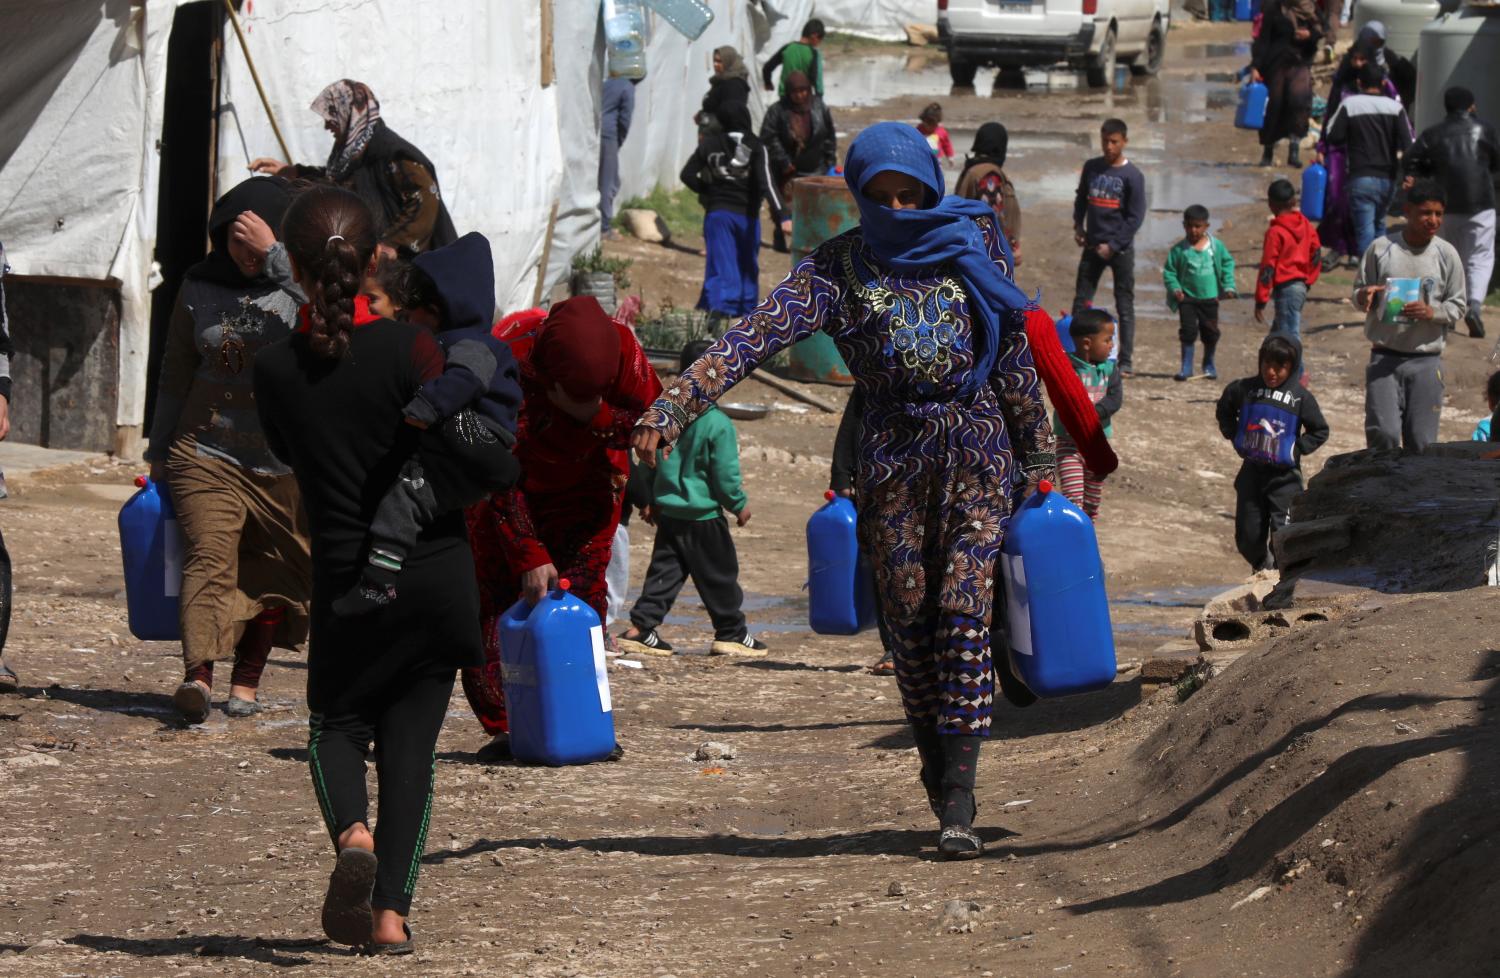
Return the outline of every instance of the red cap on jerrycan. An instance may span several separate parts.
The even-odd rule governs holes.
[[[571,586],[571,581],[567,578],[559,578],[558,585],[559,589],[566,592],[570,590]]]
[[[149,480],[145,475],[138,475],[134,480],[134,485],[138,488],[144,488]]]
[[[830,502],[834,500],[836,494],[832,489],[825,491],[824,496],[825,500]]]
[[[1049,480],[1043,479],[1038,484],[1038,489],[1041,493],[1046,494],[1053,491],[1053,483]]]

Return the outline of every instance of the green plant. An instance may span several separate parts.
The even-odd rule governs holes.
[[[685,188],[669,192],[659,185],[646,196],[631,198],[618,206],[614,226],[618,229],[627,230],[619,214],[628,209],[641,209],[654,211],[663,221],[673,236],[701,233],[704,211],[695,194]]]
[[[1214,674],[1215,670],[1212,664],[1200,657],[1183,677],[1175,685],[1176,694],[1179,702],[1184,702],[1204,686]]]
[[[609,274],[613,277],[617,288],[622,291],[628,290],[630,286],[628,271],[633,265],[633,259],[611,257],[605,256],[599,247],[590,252],[575,255],[572,260],[572,268],[575,273],[593,274],[594,273]]]
[[[695,309],[679,309],[668,299],[659,308],[654,318],[638,321],[636,328],[637,336],[643,348],[664,352],[676,352],[692,340],[717,338],[717,333],[711,326],[707,312]]]

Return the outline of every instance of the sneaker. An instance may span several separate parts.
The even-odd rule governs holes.
[[[237,696],[231,695],[227,701],[224,710],[227,715],[233,718],[246,718],[254,716],[264,711],[265,707],[256,700],[248,700]]]
[[[768,646],[758,640],[751,634],[747,633],[742,639],[728,641],[721,641],[717,640],[713,642],[710,651],[711,655],[737,655],[757,657],[763,657],[767,655],[769,650]]]
[[[674,655],[673,646],[660,637],[655,628],[644,632],[638,632],[635,638],[629,637],[629,633],[623,633],[615,638],[623,654],[639,654],[664,657]]]

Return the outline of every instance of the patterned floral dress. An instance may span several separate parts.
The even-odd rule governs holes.
[[[1024,311],[1016,310],[1002,325],[1002,346],[988,383],[974,384],[975,354],[967,291],[956,270],[944,265],[912,277],[893,276],[868,250],[858,228],[830,240],[802,260],[757,309],[730,330],[647,411],[640,424],[659,430],[669,442],[721,395],[771,355],[820,329],[832,337],[849,365],[867,404],[856,474],[861,540],[874,557],[879,598],[906,712],[913,723],[936,724],[941,733],[988,735],[995,685],[989,635],[997,557],[1016,493],[1053,471],[1054,443],[1024,328]],[[991,256],[1009,274],[992,218],[978,222]]]

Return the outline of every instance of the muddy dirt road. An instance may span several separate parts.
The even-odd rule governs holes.
[[[1249,655],[1182,706],[1170,689],[1147,696],[1133,673],[1099,694],[1001,713],[980,774],[980,821],[990,852],[977,863],[941,864],[892,680],[866,675],[877,640],[818,638],[805,630],[803,525],[825,486],[836,416],[781,410],[739,428],[754,522],[736,533],[753,626],[774,649],[763,662],[687,656],[610,669],[624,761],[564,770],[476,764],[482,734],[458,696],[439,746],[439,793],[413,920],[420,948],[415,959],[364,961],[323,943],[316,918],[331,857],[306,774],[302,655],[275,653],[262,692],[273,708],[256,719],[181,726],[167,697],[181,673],[175,648],[132,640],[125,627],[114,517],[134,467],[85,465],[28,480],[0,510],[19,585],[8,658],[23,676],[22,695],[0,698],[0,975],[90,975],[982,976],[1345,975],[1442,960],[1444,930],[1387,959],[1390,942],[1432,917],[1391,913],[1404,859],[1440,866],[1448,853],[1407,844],[1440,814],[1491,869],[1493,818],[1429,807],[1463,790],[1493,813],[1494,778],[1466,772],[1462,758],[1496,753],[1484,712],[1493,700],[1493,612],[1482,592],[1367,611],[1368,620],[1317,625]],[[1068,305],[1077,254],[1068,231],[1072,184],[1105,115],[1125,117],[1152,196],[1137,267],[1137,368],[1115,427],[1122,468],[1106,485],[1100,530],[1124,661],[1185,637],[1198,605],[1246,573],[1231,544],[1234,457],[1212,423],[1219,384],[1173,382],[1178,346],[1156,271],[1189,203],[1204,203],[1241,265],[1240,284],[1249,293],[1265,218],[1253,136],[1230,129],[1232,72],[1244,62],[1238,25],[1174,29],[1163,76],[1116,94],[1033,95],[1010,89],[950,95],[944,65],[901,50],[857,50],[830,59],[830,92],[844,133],[881,118],[907,118],[937,96],[961,148],[982,121],[1005,120],[1027,228],[1020,281],[1054,309]],[[1334,438],[1310,463],[1362,446],[1362,348],[1343,273],[1316,288],[1306,314],[1309,370]],[[632,257],[648,303],[696,300],[700,258],[624,240],[609,249]],[[1486,343],[1459,338],[1450,354],[1445,436],[1461,439],[1480,412]],[[1224,380],[1249,372],[1262,331],[1244,300],[1228,304],[1219,364]],[[711,637],[700,608],[685,597],[666,632],[679,647],[699,652]],[[1493,942],[1481,936],[1446,974],[1480,974]],[[729,743],[735,759],[708,764],[691,758],[706,740]],[[642,577],[651,537],[638,527],[632,541],[633,579]],[[791,405],[785,397],[749,380],[736,399]],[[1420,911],[1461,921],[1465,908],[1426,902]],[[785,269],[766,251],[766,285]],[[1394,755],[1380,744],[1410,735]]]

